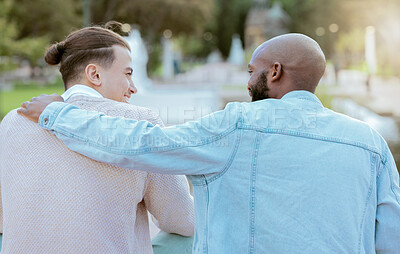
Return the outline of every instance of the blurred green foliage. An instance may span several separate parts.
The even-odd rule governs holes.
[[[43,37],[27,37],[23,39],[18,41],[14,46],[13,51],[14,49],[14,55],[19,56],[24,59],[28,60],[32,66],[36,66],[40,64],[39,59],[42,59],[44,55],[46,47],[47,47],[49,39],[45,36],[41,36]]]
[[[81,27],[82,27],[82,0],[34,0],[12,0],[12,7],[9,13],[10,18],[17,24],[18,30],[17,39],[43,37],[47,38],[47,43],[52,43],[63,40],[70,32]]]
[[[0,40],[0,55],[3,56],[8,55],[6,56],[11,55],[12,48],[18,33],[17,30],[16,24],[10,20],[10,16],[9,15],[12,5],[12,0],[4,0],[0,2],[0,29],[1,33]]]
[[[14,82],[13,87],[18,90],[30,89],[34,89],[40,87],[53,88],[60,89],[60,88],[64,89],[63,81],[62,80],[61,76],[59,76],[52,81],[44,83],[42,82],[38,82],[33,80],[25,81],[18,81]]]
[[[152,41],[153,37],[157,37],[163,33],[165,29],[170,29],[174,35],[185,34],[190,35],[202,32],[203,25],[212,18],[214,4],[213,0],[137,0],[133,1],[127,0],[91,0],[92,23],[97,24],[111,20],[115,20],[132,24],[138,24],[143,35]]]
[[[213,48],[212,44],[208,42],[202,37],[187,36],[183,35],[175,39],[175,43],[178,48],[179,48],[183,55],[190,55],[196,58],[205,58],[210,53]]]
[[[400,19],[397,17],[400,12],[400,1],[396,0],[274,0],[271,2],[280,1],[284,8],[291,18],[290,31],[304,33],[315,39],[321,46],[327,57],[340,61],[341,68],[348,68],[349,66],[362,65],[364,60],[364,51],[365,29],[369,26],[374,26],[376,30],[376,38],[378,65],[380,70],[378,73],[383,73],[393,69],[392,74],[400,77],[400,51],[395,49],[400,48]],[[339,29],[337,32],[332,32],[330,26],[335,23]],[[316,28],[322,28],[324,32],[322,35],[316,35]]]
[[[172,32],[172,37],[180,46],[185,59],[198,60],[205,57],[216,48],[227,58],[229,52],[233,34],[238,34],[244,42],[244,30],[246,18],[252,7],[253,0],[90,0],[91,24],[101,24],[111,20],[137,25],[148,45],[150,55],[149,70],[159,70],[161,53],[161,39],[166,28]],[[400,51],[392,49],[400,48],[400,21],[397,16],[400,11],[400,1],[395,0],[265,0],[266,5],[271,6],[278,1],[282,3],[282,7],[290,15],[289,31],[303,33],[315,39],[321,46],[327,56],[341,62],[341,68],[361,64],[364,47],[364,39],[365,27],[373,25],[376,29],[377,53],[380,73],[391,73],[400,76]],[[16,56],[29,60],[32,65],[37,65],[47,45],[61,40],[72,31],[81,27],[83,22],[83,0],[0,0],[0,56]],[[337,25],[338,31],[331,30],[332,24]],[[324,32],[316,34],[317,29]]]
[[[23,37],[21,34],[22,29],[21,29],[12,13],[14,6],[14,2],[11,0],[5,0],[0,3],[0,31],[2,32],[2,36],[0,38],[0,56],[17,56],[21,58],[29,61],[32,66],[38,66],[38,59],[42,58],[44,54],[45,49],[49,43],[49,38],[48,33],[42,36]],[[0,65],[7,65],[7,67],[0,67],[0,70],[9,70],[13,65],[10,59],[4,62],[4,64],[0,63]]]
[[[232,39],[233,34],[239,34],[243,43],[244,41],[244,29],[246,18],[251,6],[251,0],[215,0],[216,8],[215,19],[208,25],[211,27],[211,31],[217,36],[216,45],[219,50],[224,57],[228,57]]]
[[[12,57],[2,56],[0,56],[0,73],[6,71],[10,71],[18,67],[18,64],[14,61],[13,61]]]
[[[105,23],[110,20],[117,20],[124,23],[134,24],[140,31],[146,43],[149,54],[148,71],[153,75],[159,74],[160,70],[162,50],[161,41],[164,31],[168,29],[172,32],[172,38],[195,38],[195,40],[202,38],[205,28],[209,22],[214,21],[214,13],[215,7],[214,0],[137,0],[133,1],[125,0],[91,0],[92,23],[97,24]],[[189,54],[198,56],[200,51],[196,48],[187,47]],[[202,50],[200,55],[206,55],[207,50]]]
[[[54,94],[52,93],[62,94],[64,91],[63,85],[59,84],[58,86],[40,86],[32,84],[25,85],[27,87],[22,86],[10,91],[0,91],[0,120],[10,111],[14,109],[19,108],[22,103],[34,97],[38,96],[42,94]]]

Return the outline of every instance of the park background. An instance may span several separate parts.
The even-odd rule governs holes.
[[[246,88],[248,77],[246,67],[255,48],[264,41],[277,35],[290,32],[304,33],[317,41],[326,55],[328,63],[326,73],[319,86],[317,94],[325,106],[366,122],[379,131],[388,142],[399,167],[400,164],[400,22],[400,1],[392,0],[96,0],[0,0],[0,119],[23,102],[43,93],[63,93],[63,85],[56,67],[47,66],[43,59],[45,49],[54,42],[62,41],[70,32],[88,25],[100,25],[112,20],[123,23],[127,33],[134,30],[138,36],[132,43],[140,43],[144,46],[133,52],[138,61],[145,58],[144,71],[135,73],[143,78],[135,81],[139,91],[132,102],[139,105],[159,108],[158,112],[168,125],[195,119],[211,111],[220,109],[229,101],[250,101]],[[166,114],[159,107],[171,109]],[[200,112],[196,109],[207,107]]]

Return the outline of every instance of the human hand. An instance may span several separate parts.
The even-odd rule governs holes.
[[[64,102],[63,98],[56,94],[49,95],[43,94],[38,97],[34,97],[28,102],[29,101],[24,102],[21,106],[17,111],[17,113],[23,116],[36,123],[38,123],[40,115],[49,104],[53,102]]]

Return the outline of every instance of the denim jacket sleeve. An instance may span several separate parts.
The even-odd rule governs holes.
[[[109,117],[97,112],[85,111],[69,104],[56,102],[48,105],[39,118],[39,124],[46,129],[50,130],[72,150],[99,161],[113,164],[120,167],[166,174],[175,174],[196,175],[214,173],[222,171],[234,152],[237,139],[239,138],[237,128],[238,123],[241,119],[241,103],[229,103],[225,109],[185,124],[164,128],[145,121],[139,121],[123,118]]]
[[[4,123],[0,122],[0,177],[2,174],[3,168],[6,161],[6,158],[3,157],[5,146],[4,148],[5,142],[6,132],[5,130]],[[1,178],[0,181],[0,237],[3,233],[3,215],[2,204],[1,185]],[[0,245],[0,251],[1,249],[1,243]],[[1,242],[1,238],[0,240]]]
[[[400,247],[400,198],[399,175],[393,158],[388,148],[386,146],[386,152],[387,158],[382,163],[380,172],[377,181],[377,201],[376,224],[376,232],[375,239],[376,253],[399,253]]]

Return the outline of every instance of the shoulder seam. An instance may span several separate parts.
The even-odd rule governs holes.
[[[312,139],[318,140],[335,143],[349,145],[361,148],[369,151],[378,155],[381,160],[385,160],[381,152],[377,149],[366,144],[359,142],[355,142],[345,139],[334,138],[317,135],[304,132],[288,130],[276,129],[264,128],[243,124],[242,123],[237,127],[243,129],[247,129],[261,132],[274,134],[278,134],[290,136],[294,136]]]

